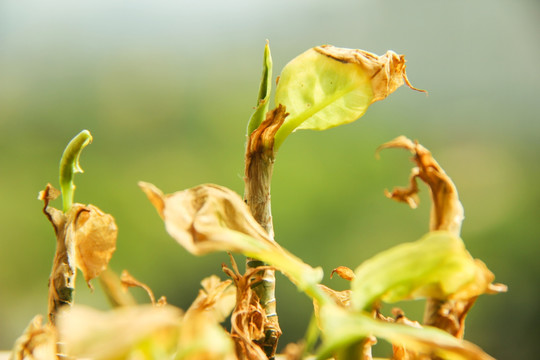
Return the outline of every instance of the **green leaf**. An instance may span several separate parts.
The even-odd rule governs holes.
[[[63,211],[67,213],[70,209],[73,202],[73,194],[75,187],[73,180],[75,173],[82,173],[83,171],[79,164],[79,160],[82,149],[92,142],[92,136],[88,130],[83,130],[72,139],[64,150],[60,163],[60,174],[59,179],[63,201]]]
[[[328,45],[314,47],[300,55],[287,64],[280,75],[275,97],[275,105],[284,105],[289,114],[284,123],[276,134],[274,148],[277,150],[286,137],[297,129],[323,130],[340,125],[352,122],[363,115],[371,103],[385,98],[404,83],[412,89],[424,92],[411,86],[406,76],[404,56],[389,51],[382,57],[362,50],[339,48]]]
[[[352,284],[352,299],[353,307],[358,310],[368,310],[375,303],[381,300],[389,303],[403,300],[429,297],[438,299],[457,298],[465,299],[485,293],[494,277],[482,262],[474,259],[466,250],[462,240],[448,232],[438,231],[429,233],[419,240],[415,242],[401,244],[378,254],[360,265],[355,271],[356,276]]]
[[[269,101],[272,85],[272,60],[268,40],[264,48],[263,69],[257,101],[257,105],[248,123],[247,135],[249,136],[264,120],[268,111]]]
[[[359,342],[369,335],[384,339],[395,345],[406,346],[407,349],[426,354],[434,354],[445,359],[476,360],[493,359],[476,346],[468,342],[456,338],[441,330],[431,327],[420,328],[373,319],[370,314],[364,312],[352,313],[333,304],[326,304],[321,308],[320,317],[321,325],[324,336],[323,344],[317,355],[317,359],[327,359],[340,350]]]
[[[345,63],[327,56],[312,48],[297,57],[287,64],[280,75],[275,97],[275,103],[285,105],[286,111],[290,114],[276,135],[276,149],[290,133],[297,129],[307,129],[322,130],[354,121],[365,113],[373,97],[373,93],[370,80],[367,73],[361,68],[350,63]]]

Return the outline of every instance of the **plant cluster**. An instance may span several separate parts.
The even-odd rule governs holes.
[[[128,359],[372,359],[372,346],[381,338],[393,346],[392,359],[492,359],[484,351],[463,339],[465,317],[479,295],[506,291],[506,286],[493,283],[494,276],[483,263],[470,255],[460,237],[463,210],[455,185],[427,149],[402,135],[377,149],[400,148],[411,152],[416,166],[412,170],[409,186],[385,193],[390,198],[415,208],[418,204],[418,178],[429,187],[432,203],[429,232],[419,240],[400,244],[378,254],[362,263],[354,270],[341,266],[331,271],[350,282],[350,290],[337,291],[321,284],[323,270],[307,264],[281,246],[274,238],[270,198],[271,179],[278,149],[289,135],[299,129],[323,130],[351,122],[361,117],[372,103],[384,99],[404,83],[415,90],[406,77],[404,56],[389,51],[381,57],[365,51],[323,46],[311,48],[287,64],[278,79],[274,98],[275,108],[269,109],[272,84],[272,63],[268,43],[264,49],[263,72],[255,110],[248,123],[245,162],[245,191],[243,197],[221,185],[205,184],[167,195],[151,183],[139,182],[140,187],[163,220],[167,233],[190,253],[200,255],[218,251],[243,254],[246,258],[245,272],[241,272],[232,255],[230,267],[222,264],[222,270],[230,278],[223,281],[215,275],[202,280],[202,288],[192,305],[185,312],[167,303],[165,298],[156,299],[150,288],[124,271],[119,277],[107,266],[116,246],[117,228],[113,217],[94,206],[73,203],[73,174],[80,172],[79,159],[82,149],[92,141],[91,133],[82,130],[67,146],[60,163],[60,192],[49,184],[38,196],[44,203],[43,211],[53,226],[58,241],[49,283],[49,310],[47,323],[37,315],[16,343],[9,359],[55,359],[59,358]],[[275,295],[275,270],[281,272],[313,301],[314,314],[303,342],[286,346],[283,354],[276,354],[280,330]],[[98,278],[115,309],[105,312],[72,303],[78,267],[89,285],[92,279]],[[427,299],[423,322],[410,320],[397,308],[391,316],[381,313],[381,304],[422,298]],[[149,293],[151,304],[137,305],[126,288],[133,286],[142,287]],[[48,204],[62,194],[64,209],[58,210]],[[221,324],[229,318],[230,331]]]

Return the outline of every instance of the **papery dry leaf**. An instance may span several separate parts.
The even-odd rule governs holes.
[[[282,272],[301,289],[319,282],[322,277],[322,270],[318,268],[313,268],[300,260],[271,239],[268,234],[254,218],[244,202],[238,194],[226,188],[213,184],[203,185],[171,194],[165,195],[152,184],[140,182],[139,186],[145,192],[164,220],[167,231],[176,241],[192,254],[199,255],[217,251],[237,252],[270,264],[276,269]]]
[[[267,266],[251,269],[245,275],[241,275],[238,270],[236,263],[231,255],[232,270],[223,265],[223,271],[234,281],[236,288],[236,304],[231,317],[231,334],[236,346],[236,353],[239,360],[255,360],[267,360],[265,352],[256,343],[264,340],[265,335],[264,333],[267,320],[266,314],[255,293],[252,289],[253,278],[252,277],[255,272],[270,268]],[[274,329],[281,334],[281,329]]]
[[[197,360],[201,359],[208,360],[212,359],[219,360],[225,359],[236,360],[234,344],[229,334],[219,325],[230,313],[235,304],[236,294],[236,289],[231,284],[232,280],[221,281],[217,276],[213,275],[204,279],[201,283],[203,287],[199,292],[198,296],[186,312],[182,326],[179,342],[179,354],[176,358],[185,360],[190,359]]]
[[[89,281],[98,276],[106,268],[111,257],[116,248],[117,228],[113,217],[103,212],[98,208],[92,205],[73,204],[68,213],[63,212],[49,206],[49,202],[57,197],[60,192],[48,184],[45,189],[39,195],[39,199],[45,202],[43,211],[53,226],[57,239],[57,246],[49,283],[49,319],[54,323],[54,315],[60,306],[72,304],[72,294],[75,287],[76,267],[81,270],[89,287],[91,287]]]
[[[328,295],[332,298],[336,304],[344,308],[348,308],[350,307],[351,295],[351,290],[336,291],[324,285],[320,284],[318,286]]]
[[[457,189],[450,178],[435,160],[429,151],[417,142],[414,142],[404,136],[399,136],[393,140],[382,145],[377,150],[378,153],[381,149],[394,148],[402,148],[411,151],[414,155],[413,160],[418,166],[412,170],[410,181],[411,183],[409,188],[397,188],[391,193],[387,193],[388,198],[407,203],[413,208],[417,207],[418,201],[417,195],[418,189],[415,179],[418,177],[428,185],[431,193],[432,203],[430,226],[430,231],[439,230],[446,230],[459,237],[464,214],[463,206],[459,200]]]
[[[336,268],[332,270],[332,271],[330,276],[331,280],[334,274],[335,273],[343,279],[351,281],[355,278],[355,275],[353,270],[347,267],[343,266],[340,266]]]
[[[8,360],[57,360],[57,341],[56,332],[51,325],[43,325],[43,317],[40,315],[34,317],[24,332],[16,341],[12,352]]]
[[[201,283],[203,289],[199,290],[198,296],[190,306],[186,313],[186,316],[193,312],[210,312],[214,315],[212,317],[219,323],[224,321],[229,316],[235,305],[236,299],[236,288],[230,284],[232,284],[232,280],[221,281],[218,276],[213,275],[202,280]]]
[[[92,205],[73,204],[72,208],[68,214],[66,237],[66,245],[69,249],[73,249],[75,256],[76,266],[81,270],[86,281],[90,286],[89,281],[97,277],[101,272],[105,270],[116,248],[117,228],[114,219],[111,215],[105,213],[98,208]]]
[[[227,188],[212,184],[202,185],[183,191],[165,195],[153,185],[145,182],[139,182],[139,186],[143,190],[164,220],[168,232],[175,239],[187,250],[196,255],[200,255],[216,251],[229,251],[244,252],[246,248],[238,246],[234,236],[242,234],[258,239],[269,241],[268,236],[258,223],[254,220],[245,204],[237,194]]]
[[[388,198],[407,203],[414,209],[418,203],[418,187],[416,181],[417,176],[429,186],[432,202],[430,221],[430,231],[442,230],[450,232],[456,236],[460,235],[464,214],[463,207],[459,199],[457,190],[453,182],[436,161],[428,150],[418,143],[402,136],[380,146],[377,151],[387,148],[402,148],[410,151],[414,154],[413,161],[418,165],[412,170],[409,188],[397,188],[391,192],[385,192]],[[476,260],[476,281],[470,282],[469,285],[447,299],[428,298],[426,305],[424,323],[442,329],[459,338],[463,338],[465,317],[479,295],[486,293],[506,292],[506,285],[491,283],[495,277],[480,260]]]
[[[148,295],[151,301],[152,305],[156,306],[157,305],[154,294],[150,287],[147,285],[139,281],[130,274],[127,270],[123,270],[120,279],[122,285],[126,291],[130,287],[138,287],[143,289]],[[165,301],[164,305],[165,303],[166,305],[166,299]],[[164,298],[162,296],[162,298],[160,300]]]
[[[405,344],[392,344],[393,352],[392,360],[420,360],[430,358],[423,355],[418,354],[416,351],[408,350]],[[406,317],[401,309],[393,308],[392,312],[395,317],[395,320],[392,320],[396,323],[405,325],[417,328],[423,328],[417,321],[412,321]]]
[[[315,51],[344,63],[353,64],[362,67],[371,81],[374,96],[371,103],[384,99],[399,87],[405,83],[411,89],[422,92],[426,92],[425,90],[417,89],[411,85],[406,75],[405,55],[399,55],[392,51],[389,51],[385,54],[381,56],[362,50],[341,48],[330,45],[314,47]]]

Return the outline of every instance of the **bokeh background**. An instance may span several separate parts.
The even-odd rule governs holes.
[[[110,264],[117,272],[126,269],[172,303],[185,309],[196,295],[201,278],[221,271],[221,263],[229,261],[224,253],[195,258],[169,238],[158,215],[137,186],[139,180],[152,182],[168,193],[211,181],[243,193],[243,157],[246,124],[256,100],[265,40],[270,40],[276,76],[289,60],[312,46],[324,44],[363,49],[383,55],[388,49],[407,55],[409,79],[415,86],[429,90],[429,97],[402,87],[385,101],[374,104],[360,121],[324,132],[300,131],[289,137],[278,153],[273,182],[273,206],[276,240],[313,266],[323,266],[326,284],[338,289],[348,287],[344,280],[327,278],[331,270],[341,264],[353,268],[372,255],[398,243],[415,240],[427,231],[430,205],[426,187],[422,187],[422,203],[417,211],[384,198],[383,189],[406,184],[411,167],[408,152],[385,151],[379,161],[373,155],[378,145],[402,134],[418,140],[430,149],[458,187],[467,214],[462,234],[470,253],[486,262],[499,281],[509,285],[508,294],[481,297],[468,317],[466,337],[499,359],[535,359],[540,319],[540,269],[538,240],[540,192],[538,188],[540,139],[539,112],[540,6],[536,0],[453,0],[363,0],[185,1],[145,0],[42,1],[1,0],[0,13],[0,349],[9,349],[35,313],[46,314],[47,282],[55,249],[55,237],[36,197],[48,182],[58,186],[58,161],[67,142],[82,129],[90,129],[95,141],[85,149],[80,160],[85,173],[76,177],[75,201],[94,204],[115,216],[119,229],[118,248]],[[302,338],[311,312],[310,301],[279,275],[278,282],[278,309],[283,330],[282,345]],[[79,280],[75,301],[104,309],[108,306],[97,281],[93,293]],[[422,303],[402,304],[412,317],[421,315]],[[141,302],[148,300],[135,290]]]

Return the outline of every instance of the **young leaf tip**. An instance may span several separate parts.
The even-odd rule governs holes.
[[[70,209],[73,202],[73,194],[75,187],[73,179],[75,173],[82,173],[83,171],[80,165],[79,160],[82,149],[92,142],[92,136],[88,130],[83,130],[72,139],[64,150],[60,163],[60,172],[59,179],[63,200],[63,211],[67,213]]]

